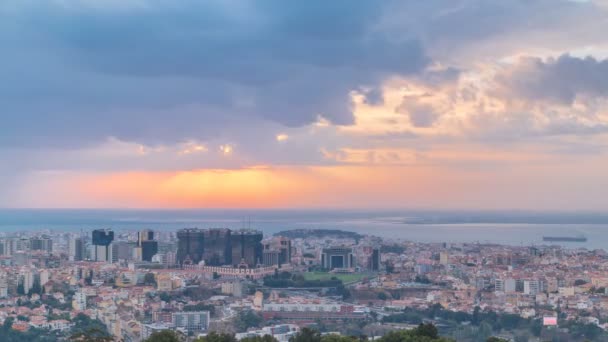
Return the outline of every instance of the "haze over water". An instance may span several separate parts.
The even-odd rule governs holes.
[[[513,245],[530,245],[549,244],[542,241],[542,236],[587,236],[587,242],[553,242],[571,248],[606,248],[608,244],[608,215],[588,213],[479,212],[413,211],[284,210],[44,210],[0,210],[0,232],[8,235],[21,231],[47,230],[68,231],[90,230],[100,228],[112,228],[118,230],[135,230],[146,228],[162,231],[169,231],[187,227],[207,228],[211,227],[244,228],[249,227],[262,230],[265,234],[270,235],[283,230],[307,228],[326,229],[338,229],[390,238],[423,242],[468,242],[495,243]]]

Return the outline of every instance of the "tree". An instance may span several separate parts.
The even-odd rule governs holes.
[[[111,342],[115,339],[111,336],[105,335],[105,333],[101,331],[95,329],[91,329],[85,332],[81,332],[71,335],[69,340],[76,342]]]
[[[74,325],[72,328],[70,341],[98,342],[99,341],[113,341],[112,336],[108,332],[106,326],[100,321],[96,319],[92,319],[88,316],[81,313],[75,317],[73,321]]]
[[[492,336],[493,337],[489,337],[486,341],[487,342],[508,342],[508,340]]]
[[[14,321],[14,319],[13,317],[9,317],[7,318],[6,318],[3,324],[2,330],[5,332],[9,331],[12,329],[12,325]]]
[[[240,311],[236,317],[234,325],[239,332],[246,331],[249,327],[259,327],[263,322],[263,318],[258,314],[250,310],[245,311]]]
[[[174,332],[169,330],[163,330],[165,331],[156,332],[152,334],[151,334],[149,338],[144,341],[146,342],[180,342],[179,336]]]
[[[304,328],[303,328],[296,334],[289,339],[289,342],[321,342],[321,336],[320,332],[306,327]]]
[[[447,342],[452,340],[436,336],[436,328],[431,324],[421,324],[418,328],[409,330],[398,330],[392,331],[380,338],[380,342]]]
[[[163,301],[168,302],[170,302],[171,298],[171,297],[168,293],[164,292],[162,292],[159,294],[159,298]]]
[[[151,285],[156,286],[156,281],[155,276],[153,273],[149,272],[145,274],[144,279],[144,284],[147,285]]]
[[[31,288],[28,294],[29,295],[31,296],[33,294],[41,294],[42,292],[42,288],[40,282],[41,281],[37,278],[35,278]]]
[[[25,291],[23,283],[19,283],[17,287],[17,294],[21,295],[25,295]]]
[[[196,339],[194,342],[237,342],[237,341],[234,335],[230,334],[219,334],[215,332],[210,332],[207,336]]]
[[[436,327],[433,324],[429,323],[426,324],[420,323],[418,327],[415,329],[415,333],[420,336],[425,336],[434,339],[438,338],[438,331]]]
[[[329,334],[321,337],[321,342],[357,342],[360,340],[359,339],[353,336],[346,336],[333,334]]]
[[[272,336],[268,335],[263,335],[265,336],[261,336],[249,337],[241,339],[240,342],[278,342],[278,340]]]

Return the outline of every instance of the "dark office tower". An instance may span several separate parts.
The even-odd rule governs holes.
[[[244,261],[249,267],[253,267],[263,262],[263,246],[261,242],[263,238],[262,232],[254,230],[241,230],[231,232],[231,257],[233,265],[239,265]]]
[[[182,229],[177,232],[178,244],[177,254],[176,258],[179,265],[190,264],[197,264],[203,259],[204,239],[204,230],[189,228],[191,229]]]
[[[380,267],[381,260],[380,251],[378,248],[374,248],[371,255],[370,260],[370,270],[375,271],[379,271]]]
[[[146,229],[139,232],[138,233],[138,243],[140,243],[144,241],[149,241],[154,240],[154,232],[151,230]]]
[[[142,261],[152,261],[153,256],[158,253],[158,242],[154,240],[154,231],[146,229],[138,232],[138,241],[137,243],[138,251],[141,255],[140,256]]]
[[[43,237],[38,237],[30,238],[30,249],[36,251],[44,251],[50,253],[52,252],[52,239],[51,239],[47,236],[41,236]]]
[[[106,246],[110,245],[114,238],[114,232],[111,230],[107,230],[99,229],[97,230],[93,230],[92,235],[92,244],[98,246]]]
[[[158,253],[158,242],[153,240],[148,240],[146,241],[142,241],[141,243],[142,255],[142,260],[145,261],[152,261],[152,257]]]
[[[287,264],[291,263],[291,257],[292,253],[291,244],[291,240],[287,238],[283,237],[278,237],[278,247],[280,252],[279,259],[279,263],[282,264]]]
[[[110,246],[114,238],[114,232],[111,230],[100,230],[94,230],[92,234],[92,242],[94,249],[94,253],[93,257],[94,261],[111,261],[112,253]]]
[[[231,264],[231,233],[230,229],[220,228],[210,229],[204,230],[203,249],[202,258],[205,262],[206,265],[219,266]]]

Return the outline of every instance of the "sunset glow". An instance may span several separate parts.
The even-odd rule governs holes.
[[[604,34],[608,10],[602,0],[517,2],[481,1],[431,2],[323,2],[279,3],[266,7],[257,2],[158,2],[146,0],[103,1],[23,1],[0,3],[0,38],[5,43],[0,71],[5,87],[0,86],[2,109],[0,129],[0,207],[207,208],[289,208],[350,207],[514,209],[549,210],[608,209],[608,202],[599,190],[606,183],[608,140],[608,43]],[[548,13],[546,20],[537,20],[537,13]],[[89,18],[74,23],[73,17]]]

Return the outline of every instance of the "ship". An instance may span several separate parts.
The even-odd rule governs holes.
[[[563,236],[543,236],[543,241],[552,242],[586,242],[588,239],[584,236],[573,237]]]

